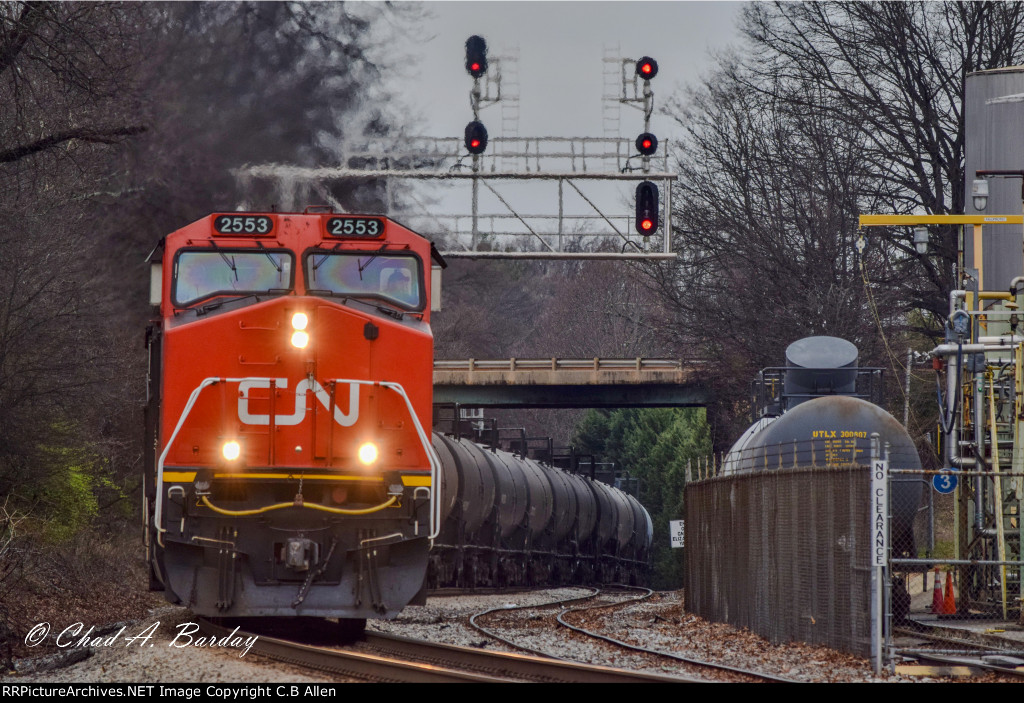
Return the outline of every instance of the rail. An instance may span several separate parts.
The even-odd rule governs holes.
[[[362,642],[340,647],[307,644],[294,639],[316,639],[323,632],[318,623],[304,624],[300,633],[278,637],[258,633],[258,628],[245,628],[246,632],[233,632],[222,624],[200,618],[201,632],[218,637],[237,634],[244,636],[257,635],[251,651],[262,656],[299,666],[364,680],[409,683],[510,683],[524,681],[578,683],[686,683],[687,679],[576,662],[531,657],[517,654],[435,643],[379,633],[366,633]]]

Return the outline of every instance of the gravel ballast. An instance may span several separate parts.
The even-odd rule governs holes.
[[[47,663],[23,658],[16,661],[17,674],[6,676],[5,681],[23,683],[45,682],[82,683],[121,682],[151,683],[164,682],[218,683],[337,682],[335,678],[271,661],[250,653],[240,657],[239,647],[207,648],[174,641],[182,628],[196,618],[181,607],[166,606],[152,610],[148,617],[127,624],[117,641],[90,646],[91,656],[64,667],[32,670]],[[723,624],[709,623],[683,611],[681,592],[659,592],[646,601],[601,615],[588,616],[588,627],[621,640],[691,658],[713,661],[805,682],[863,682],[928,681],[932,679],[873,674],[868,661],[821,647],[795,643],[776,646],[753,634]],[[369,621],[367,629],[372,632],[385,632],[463,646],[508,649],[468,625],[469,616],[488,609],[512,605],[537,605],[573,594],[585,595],[586,589],[557,589],[530,593],[431,597],[425,607],[409,607],[393,621]],[[539,624],[542,618],[525,618],[522,633],[529,635],[530,646],[595,664],[690,677],[670,662],[619,652],[604,644]],[[128,637],[151,631],[151,640],[127,644]],[[70,647],[58,648],[57,656],[68,656]]]

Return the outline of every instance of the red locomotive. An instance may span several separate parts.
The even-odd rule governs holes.
[[[433,343],[430,326],[431,262],[443,262],[427,240],[386,217],[310,213],[227,213],[210,215],[167,236],[154,254],[152,301],[160,313],[146,334],[150,358],[145,506],[146,542],[154,586],[198,614],[213,616],[319,616],[357,624],[367,617],[390,617],[421,595],[430,541],[439,532],[438,462],[430,443]]]

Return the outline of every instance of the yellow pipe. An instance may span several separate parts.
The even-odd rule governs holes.
[[[293,479],[301,478],[305,480],[356,481],[382,483],[384,478],[377,476],[345,475],[341,474],[307,474],[302,472],[282,473],[226,473],[220,472],[214,474],[214,478],[220,479],[224,478],[240,480],[271,479]]]
[[[1021,214],[999,215],[905,215],[884,214],[880,215],[859,215],[859,226],[907,226],[932,224],[939,225],[973,225],[996,224],[1022,224],[1024,220]]]
[[[978,293],[979,300],[1006,300],[1015,301],[1015,296],[1008,292],[992,291],[982,291]]]
[[[210,502],[207,496],[202,496],[201,501],[205,506],[220,514],[231,516],[248,516],[261,514],[274,510],[292,507],[310,508],[336,514],[349,515],[363,515],[373,513],[389,507],[397,501],[397,496],[392,496],[384,503],[370,508],[360,509],[352,509],[334,508],[315,503],[305,503],[297,504],[293,502],[275,504],[248,510],[229,510],[217,507]]]

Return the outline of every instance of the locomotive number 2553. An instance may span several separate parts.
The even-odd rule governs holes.
[[[383,220],[378,218],[340,217],[333,217],[326,220],[326,230],[329,235],[343,237],[377,237],[382,235],[384,231],[384,225]]]
[[[273,227],[273,220],[268,216],[236,215],[232,216],[223,215],[215,217],[214,228],[219,234],[269,234]]]

